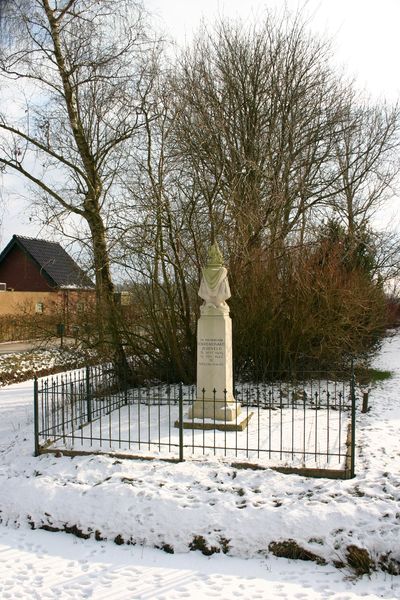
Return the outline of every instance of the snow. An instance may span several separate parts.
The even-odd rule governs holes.
[[[319,598],[333,600],[351,600],[362,597],[366,600],[381,598],[388,600],[398,598],[395,580],[385,577],[364,578],[358,581],[345,579],[342,572],[332,567],[311,567],[306,563],[273,558],[246,561],[222,555],[206,557],[198,553],[171,555],[146,547],[116,546],[112,544],[76,539],[64,534],[39,531],[12,530],[0,527],[0,545],[1,567],[0,593],[2,598],[39,600],[66,599],[80,600],[88,598],[126,600],[139,599],[143,600],[214,599],[224,600],[288,598],[302,600]]]
[[[398,598],[398,590],[394,579],[383,577],[364,578],[357,581],[344,578],[342,572],[332,567],[311,567],[306,563],[273,558],[246,560],[219,555],[209,558],[197,553],[171,555],[146,547],[120,547],[107,543],[78,540],[64,534],[5,529],[0,527],[0,543],[1,567],[0,593],[2,598],[41,599],[71,599],[78,600],[87,598],[128,600],[137,599],[145,600],[212,599],[226,600],[286,598],[304,600],[309,599],[350,600],[361,597],[367,600],[382,598],[389,600]]]
[[[348,376],[339,381],[315,379],[308,382],[259,384],[241,384],[235,388],[235,396],[243,406],[237,423],[242,419],[248,423],[244,430],[226,431],[223,426],[218,430],[214,427],[215,419],[193,419],[187,415],[190,403],[196,396],[196,386],[182,386],[183,407],[184,408],[182,442],[185,459],[195,456],[218,456],[243,461],[249,461],[264,467],[281,467],[344,470],[348,451],[348,436],[351,420],[350,382]],[[86,393],[86,380],[84,372],[74,371],[67,377],[53,377],[38,384],[39,421],[39,444],[61,450],[112,452],[125,455],[167,457],[173,459],[179,456],[180,435],[179,428],[178,385],[137,387],[116,395],[105,395],[101,370],[92,373],[91,387],[98,385],[104,395],[92,398],[89,420]],[[108,368],[103,376],[109,377]]]
[[[132,461],[103,456],[68,457],[49,455],[33,458],[32,405],[32,381],[0,388],[0,598],[182,598],[333,598],[339,600],[358,598],[400,598],[400,578],[378,570],[357,579],[348,567],[336,568],[333,561],[346,561],[346,549],[351,544],[366,548],[376,563],[388,552],[393,559],[400,560],[400,401],[400,335],[386,341],[376,365],[394,372],[392,379],[375,384],[370,394],[371,412],[357,415],[357,445],[356,478],[352,480],[309,479],[275,472],[233,468],[228,460],[198,458],[178,464],[155,461]],[[327,561],[325,566],[273,557],[268,548],[270,542],[294,539],[298,544]],[[221,552],[208,557],[189,550],[195,536]],[[82,540],[72,535],[36,530],[42,527],[74,531],[90,537]],[[156,548],[174,550],[173,556]],[[119,547],[113,541],[126,543]]]
[[[60,370],[61,365],[71,369],[83,364],[88,357],[93,359],[93,354],[85,353],[78,348],[49,348],[47,349],[34,349],[29,351],[0,355],[0,388],[7,383],[11,383],[25,380],[27,376],[37,375]]]
[[[30,424],[33,423],[32,399],[33,387],[33,382],[29,381],[21,384],[14,384],[7,386],[7,388],[0,388],[0,462],[1,460],[1,453],[6,451],[16,440],[17,434],[27,430],[27,428],[31,429]]]
[[[347,448],[346,443],[350,413],[312,409],[298,410],[287,408],[275,411],[250,409],[243,413],[251,417],[248,426],[242,431],[227,431],[185,429],[182,433],[186,459],[201,455],[210,456],[230,457],[240,460],[249,460],[264,466],[287,466],[332,469],[344,469]],[[112,412],[107,412],[91,423],[61,437],[61,423],[57,441],[52,446],[60,449],[89,450],[148,455],[178,457],[179,429],[175,425],[179,417],[178,407],[173,405],[155,406],[137,405],[124,406]],[[188,419],[188,424],[214,424],[214,420]]]

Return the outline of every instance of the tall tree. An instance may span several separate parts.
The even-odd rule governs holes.
[[[129,166],[129,160],[136,147],[135,141],[143,125],[143,107],[152,84],[152,68],[154,44],[148,36],[142,7],[139,3],[120,0],[8,0],[3,8],[2,21],[3,32],[12,31],[12,35],[3,35],[0,58],[0,77],[21,89],[23,84],[30,98],[22,115],[5,109],[0,114],[0,165],[20,174],[36,187],[40,201],[51,213],[74,215],[88,228],[96,280],[97,306],[97,322],[101,339],[110,343],[118,364],[124,365],[126,361],[118,323],[118,313],[114,301],[114,288],[110,268],[108,228],[115,209],[115,201]]]
[[[129,192],[125,214],[128,220],[134,206],[141,214],[141,228],[133,228],[126,224],[127,232],[122,241],[124,251],[120,254],[127,272],[127,278],[135,281],[134,292],[139,301],[141,313],[140,326],[131,328],[127,334],[134,354],[141,357],[143,366],[147,369],[156,363],[158,377],[173,378],[183,381],[193,381],[195,366],[195,343],[196,317],[198,310],[198,275],[200,267],[197,239],[200,247],[207,225],[207,220],[201,210],[200,193],[186,173],[184,162],[176,155],[171,137],[174,129],[174,114],[171,106],[172,92],[164,72],[154,92],[154,104],[158,104],[158,119],[152,119],[151,114],[145,113],[146,138],[143,145],[147,150],[137,157],[138,169],[142,177],[127,177]]]
[[[300,18],[290,18],[286,13],[281,20],[271,16],[260,26],[248,29],[239,24],[221,23],[214,32],[205,31],[197,40],[193,49],[185,55],[175,77],[175,91],[178,99],[176,137],[182,156],[207,200],[215,227],[219,228],[220,218],[229,219],[236,248],[231,248],[233,253],[280,243],[300,225],[302,216],[333,193],[329,186],[338,178],[338,172],[332,168],[333,143],[349,101],[349,92],[329,66],[330,53],[328,44],[310,35]]]
[[[330,205],[346,227],[350,235],[354,235],[358,229],[366,226],[374,214],[388,198],[394,194],[394,187],[399,170],[400,124],[400,105],[369,105],[355,100],[335,141],[335,155],[340,176],[333,186],[338,192],[333,195]]]
[[[338,360],[340,344],[346,352],[357,351],[363,343],[367,347],[382,331],[384,294],[375,277],[376,260],[367,273],[355,259],[355,271],[347,269],[342,253],[333,252],[323,261],[320,250],[328,241],[319,239],[318,231],[327,213],[332,217],[332,206],[348,210],[343,198],[351,198],[351,206],[370,207],[377,203],[374,182],[386,174],[380,190],[387,190],[396,169],[393,160],[398,128],[397,109],[389,110],[361,105],[352,84],[332,69],[330,45],[310,33],[301,18],[284,14],[281,19],[269,15],[264,23],[249,29],[239,23],[220,23],[214,31],[203,31],[182,58],[170,77],[169,106],[163,130],[143,171],[148,174],[146,194],[154,198],[147,206],[156,242],[148,255],[153,315],[151,327],[153,339],[168,338],[169,344],[156,345],[158,356],[175,356],[168,348],[186,349],[176,316],[182,272],[191,306],[196,303],[196,272],[208,243],[217,237],[229,262],[233,292],[230,304],[235,322],[235,355],[238,369],[263,370],[267,363],[281,369],[302,357],[304,364],[317,358]],[[376,245],[365,246],[375,239],[365,235],[370,209],[365,210],[364,235],[353,248],[360,255],[365,249],[368,260]],[[352,147],[345,160],[340,149],[348,140]],[[184,264],[181,272],[174,266]]]

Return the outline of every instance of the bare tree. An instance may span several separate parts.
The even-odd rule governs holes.
[[[111,276],[108,233],[117,198],[136,147],[135,140],[143,125],[143,108],[152,83],[152,62],[154,43],[148,37],[142,8],[139,3],[120,0],[36,0],[29,2],[22,0],[8,0],[3,16],[3,27],[12,29],[14,36],[3,36],[0,59],[0,77],[28,87],[30,98],[22,117],[14,118],[11,110],[0,115],[0,166],[19,173],[36,186],[40,200],[50,215],[75,215],[89,230],[96,282],[98,323],[101,339],[110,341],[118,363],[125,364],[125,358],[113,294],[114,288]]]
[[[392,178],[397,123],[396,111],[375,109],[376,125],[369,107],[360,106],[351,84],[331,69],[329,44],[310,35],[300,17],[290,18],[285,14],[281,20],[269,16],[264,24],[249,30],[239,24],[221,23],[215,32],[203,31],[192,48],[185,53],[170,79],[169,108],[164,115],[162,130],[149,129],[149,159],[142,165],[143,187],[135,196],[145,198],[147,207],[145,237],[154,232],[146,247],[148,305],[153,312],[149,330],[160,355],[181,358],[184,345],[183,327],[177,307],[185,314],[182,290],[186,289],[189,309],[196,308],[196,279],[207,245],[217,237],[229,259],[233,294],[230,304],[235,322],[235,347],[236,367],[254,374],[267,365],[290,366],[300,357],[305,363],[324,356],[326,361],[339,358],[338,346],[343,345],[343,354],[369,347],[383,331],[385,302],[382,287],[370,276],[377,263],[367,273],[365,268],[347,269],[343,254],[330,246],[329,261],[322,252],[329,240],[319,238],[318,229],[335,202],[345,210],[343,199],[350,190],[345,175],[353,173],[352,206],[365,201],[372,208],[377,196],[370,185],[386,173],[386,185]],[[345,162],[339,148],[348,138],[354,146]],[[193,333],[193,323],[188,328]]]
[[[358,103],[352,106],[345,123],[335,141],[335,151],[340,177],[334,186],[337,191],[330,203],[336,215],[345,225],[350,235],[355,235],[358,228],[363,228],[370,222],[371,218],[387,199],[394,194],[394,189],[400,166],[399,158],[400,138],[400,108],[399,103],[391,107],[385,104],[378,106]]]
[[[285,13],[281,20],[271,16],[261,26],[248,30],[237,24],[221,23],[214,33],[204,32],[197,40],[194,49],[185,55],[175,77],[174,84],[178,101],[176,121],[176,142],[191,173],[207,202],[214,229],[225,229],[227,222],[230,227],[230,252],[234,255],[246,253],[247,249],[264,247],[284,241],[301,223],[302,218],[315,204],[321,204],[332,195],[332,184],[340,177],[333,164],[334,142],[349,101],[349,91],[329,66],[330,53],[328,44],[312,37],[299,17],[291,18]]]
[[[125,212],[128,218],[133,209],[141,214],[141,226],[139,230],[126,224],[126,233],[122,240],[123,251],[119,253],[118,261],[123,263],[135,294],[140,300],[140,327],[130,326],[127,336],[135,354],[141,358],[145,369],[156,363],[157,376],[172,377],[184,381],[193,381],[194,367],[196,316],[198,312],[198,300],[197,293],[201,260],[199,255],[202,237],[207,225],[208,215],[201,210],[200,192],[185,172],[185,166],[175,152],[172,138],[175,124],[171,100],[173,93],[164,74],[160,73],[158,85],[154,90],[154,102],[157,106],[158,119],[152,119],[152,115],[145,111],[145,139],[142,146],[147,150],[136,157],[140,178],[127,177],[129,193]]]

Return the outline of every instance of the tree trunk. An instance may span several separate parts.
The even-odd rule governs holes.
[[[91,200],[92,208],[85,211],[85,217],[90,228],[93,245],[93,250],[96,284],[96,311],[99,340],[100,346],[108,351],[108,347],[110,347],[112,357],[119,381],[126,379],[130,373],[130,371],[124,348],[120,325],[120,314],[114,298],[114,285],[112,281],[108,251],[107,247],[105,227],[99,212],[96,209],[96,203]]]

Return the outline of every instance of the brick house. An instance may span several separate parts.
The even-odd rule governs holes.
[[[58,319],[68,325],[83,305],[94,300],[94,285],[91,280],[64,249],[57,243],[44,240],[14,235],[0,255],[0,315],[31,315],[35,314],[52,315],[58,315]]]

